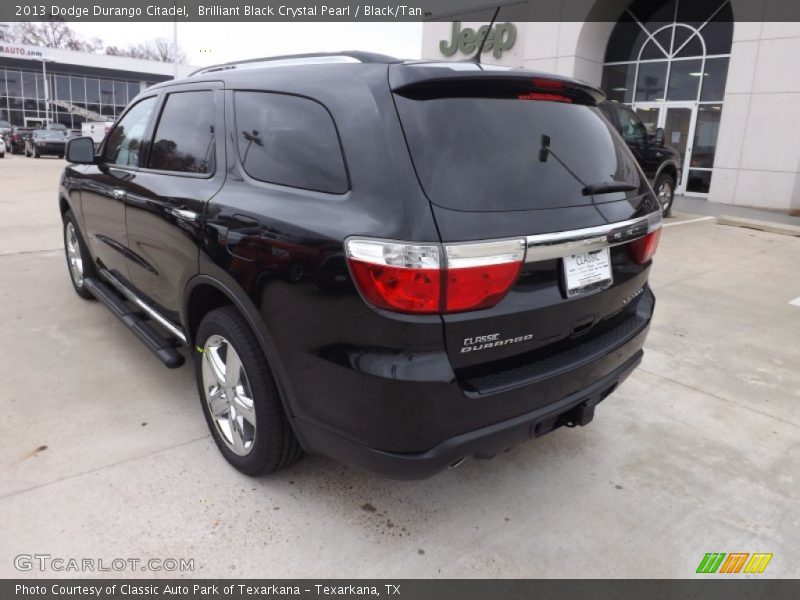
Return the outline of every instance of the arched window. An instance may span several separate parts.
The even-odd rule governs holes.
[[[682,157],[681,179],[677,183],[677,192],[703,194],[709,191],[712,175],[733,33],[733,17],[730,0],[636,0],[631,3],[613,29],[607,45],[604,63],[602,86],[608,98],[631,106],[651,134],[659,127],[665,130],[665,139]]]
[[[637,0],[629,6],[612,31],[606,50],[602,86],[608,98],[625,103],[671,101],[719,101],[723,98],[733,31],[733,16],[729,0],[669,0],[663,3],[650,0]]]

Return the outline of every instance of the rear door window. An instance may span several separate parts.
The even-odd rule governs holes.
[[[214,172],[215,142],[215,111],[214,92],[209,90],[170,93],[167,97],[155,133],[149,159],[148,167],[152,169],[187,173],[208,174]]]
[[[591,204],[594,198],[583,193],[585,186],[610,182],[630,183],[638,188],[641,184],[634,158],[596,105],[502,97],[437,97],[420,99],[396,95],[396,102],[413,161],[424,190],[432,202],[446,208],[467,211],[504,211],[558,208]],[[543,163],[539,158],[543,136],[549,136],[551,153]]]
[[[235,116],[239,155],[244,169],[249,176],[264,182],[329,193],[345,193],[348,188],[348,179],[339,139],[333,120],[327,110],[320,104],[307,98],[289,95],[263,92],[237,91],[235,95]]]

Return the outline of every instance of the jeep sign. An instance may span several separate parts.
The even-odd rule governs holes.
[[[450,40],[441,40],[439,44],[440,52],[447,57],[453,56],[458,51],[464,54],[470,54],[474,53],[488,29],[487,25],[482,26],[476,31],[470,28],[461,29],[461,22],[453,21]],[[512,23],[497,24],[488,34],[483,49],[483,53],[492,50],[494,58],[501,58],[503,51],[513,48],[517,35],[516,26]]]

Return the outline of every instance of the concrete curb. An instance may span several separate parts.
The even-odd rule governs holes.
[[[723,216],[717,218],[717,224],[754,229],[766,232],[797,237],[800,237],[800,226],[737,217]]]

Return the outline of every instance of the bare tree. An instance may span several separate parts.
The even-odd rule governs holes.
[[[9,40],[20,44],[87,52],[96,52],[104,47],[100,39],[85,40],[79,36],[62,20],[49,20],[42,22],[24,22],[14,23],[9,29]]]
[[[85,52],[103,52],[108,55],[129,57],[168,63],[176,62],[187,63],[187,56],[181,48],[177,48],[177,57],[173,57],[173,47],[171,42],[164,38],[157,38],[124,48],[112,45],[105,47],[101,39],[95,38],[88,40],[81,37],[62,20],[55,19],[41,22],[0,23],[0,42],[4,42]]]
[[[123,49],[116,46],[110,46],[105,49],[106,54],[117,56],[124,56],[141,59],[170,63],[175,62],[173,56],[173,48],[172,44],[169,40],[162,38],[157,38],[151,41],[146,41]],[[178,48],[177,55],[177,63],[185,63],[187,60],[186,54],[182,49]]]

